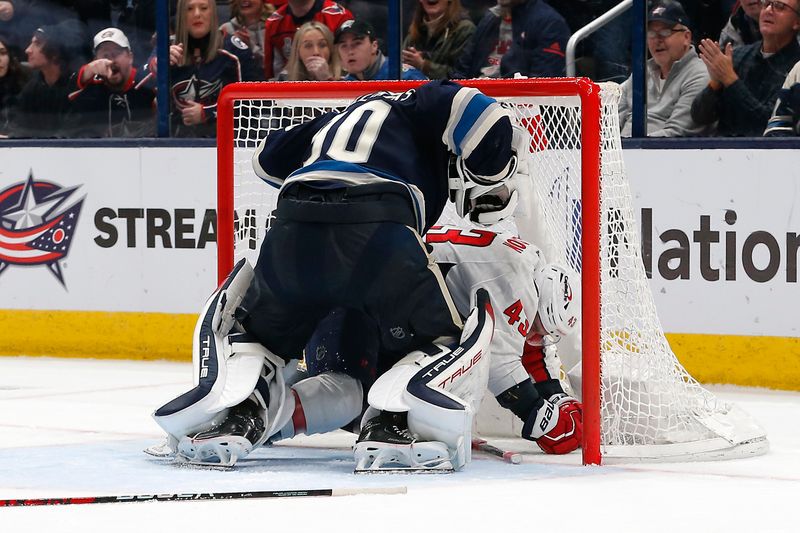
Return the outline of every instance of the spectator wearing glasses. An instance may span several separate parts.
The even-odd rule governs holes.
[[[647,46],[651,56],[647,63],[647,135],[653,137],[675,137],[708,134],[709,125],[702,126],[695,124],[691,117],[692,102],[708,83],[709,77],[705,66],[698,56],[693,45],[689,19],[681,5],[674,1],[667,1],[652,8],[648,14]],[[620,102],[619,116],[622,136],[631,136],[632,96],[632,79],[628,78],[622,85],[623,95]]]
[[[692,117],[698,124],[711,124],[718,120],[718,134],[724,136],[761,136],[766,127],[781,88],[788,72],[800,58],[800,46],[797,40],[797,34],[800,29],[800,0],[762,0],[762,9],[759,19],[759,27],[763,40],[734,49],[730,43],[722,50],[717,43],[709,39],[703,39],[699,45],[700,55],[708,70],[710,81],[707,87],[697,96],[692,105]]]
[[[751,44],[762,39],[759,29],[759,20],[762,7],[761,0],[738,0],[734,10],[727,23],[720,33],[719,44],[723,50],[730,42],[734,47],[745,44]]]
[[[800,62],[797,62],[787,76],[782,88],[779,93],[774,112],[767,125],[764,135],[769,137],[786,136],[800,136]]]

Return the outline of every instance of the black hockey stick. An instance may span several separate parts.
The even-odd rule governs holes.
[[[191,501],[266,498],[311,497],[322,496],[345,496],[359,494],[405,494],[407,490],[406,486],[394,487],[346,488],[285,490],[238,492],[155,494],[126,495],[114,496],[96,496],[53,498],[9,499],[0,500],[0,507],[22,506],[66,505],[110,503],[123,503],[153,501]]]
[[[500,458],[507,462],[514,464],[520,464],[522,461],[522,455],[516,452],[506,451],[488,443],[486,440],[475,438],[472,441],[472,449],[474,450],[483,452]]]

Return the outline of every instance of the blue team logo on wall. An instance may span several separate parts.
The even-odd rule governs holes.
[[[74,232],[85,196],[71,203],[68,201],[78,187],[64,188],[54,183],[35,179],[32,170],[26,181],[18,183],[0,191],[0,275],[10,266],[28,267],[44,265],[53,273],[62,285],[66,287],[59,261],[63,260],[69,252]]]

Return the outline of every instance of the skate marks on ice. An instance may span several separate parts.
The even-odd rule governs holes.
[[[146,455],[142,450],[153,443],[146,440],[111,441],[68,445],[0,449],[0,498],[37,497],[64,497],[83,494],[130,494],[259,490],[298,490],[303,489],[404,486],[447,486],[495,481],[529,480],[590,475],[591,470],[562,465],[549,465],[530,462],[514,465],[483,454],[476,453],[471,464],[462,471],[447,475],[425,476],[410,474],[383,474],[367,476],[353,474],[354,463],[350,444],[342,444],[353,438],[349,435],[334,434],[299,439],[256,450],[231,469],[213,469],[178,463]]]

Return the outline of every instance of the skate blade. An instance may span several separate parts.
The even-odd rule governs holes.
[[[247,456],[252,450],[252,446],[245,438],[228,436],[198,441],[185,436],[178,444],[178,451],[177,456],[193,466],[207,466],[212,468],[229,469],[236,465],[238,460]]]
[[[354,474],[362,475],[377,474],[447,474],[453,473],[454,471],[453,467],[433,468],[416,468],[412,467],[408,468],[398,467],[392,467],[390,468],[354,469]]]
[[[176,466],[194,468],[203,470],[232,471],[236,465],[236,461],[226,463],[216,462],[205,462],[190,458],[180,455],[176,455],[173,462]]]

